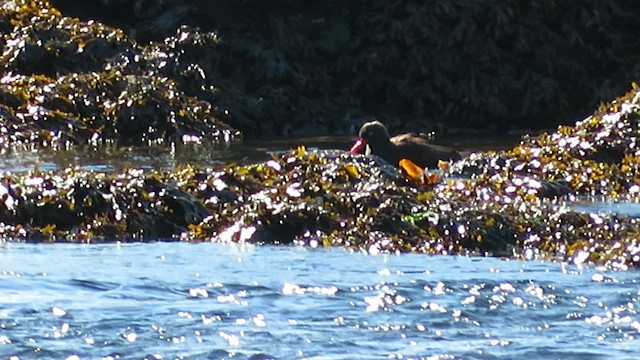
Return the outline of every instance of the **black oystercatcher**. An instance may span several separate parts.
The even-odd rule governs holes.
[[[394,166],[399,167],[400,160],[406,159],[423,168],[436,168],[439,161],[460,160],[462,156],[455,150],[447,147],[430,144],[425,135],[411,133],[398,135],[391,138],[385,126],[380,121],[372,121],[363,125],[359,133],[360,138],[349,151],[352,153],[362,153],[366,145],[365,154],[373,154],[380,157]]]

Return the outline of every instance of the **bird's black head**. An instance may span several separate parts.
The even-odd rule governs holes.
[[[389,141],[390,136],[386,127],[379,121],[372,121],[363,125],[359,132],[359,136],[364,139],[368,143],[372,142],[377,143]]]

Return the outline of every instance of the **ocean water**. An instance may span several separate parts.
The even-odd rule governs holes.
[[[85,245],[4,243],[0,245],[0,359],[416,359],[636,359],[640,357],[640,272],[633,270],[623,272],[551,262],[521,261],[479,257],[411,255],[370,255],[338,249],[205,243],[149,243]]]

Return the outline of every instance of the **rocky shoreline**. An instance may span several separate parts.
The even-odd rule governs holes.
[[[202,72],[196,65],[180,61],[179,56],[184,56],[192,45],[216,41],[212,35],[203,35],[185,30],[160,45],[140,47],[120,30],[92,21],[85,22],[63,16],[45,1],[17,1],[4,3],[0,9],[0,29],[4,30],[3,52],[0,59],[3,75],[0,79],[0,111],[3,127],[0,136],[0,148],[23,146],[67,147],[80,144],[99,145],[107,144],[140,145],[179,143],[228,143],[242,135],[222,121],[224,111],[197,97],[186,95],[183,89],[196,86],[200,92],[215,93],[215,89],[204,85]]]
[[[272,0],[207,0],[50,0],[66,16],[102,23],[121,30],[136,43],[135,50],[153,54],[155,47],[169,54],[161,73],[176,82],[184,92],[228,111],[223,120],[249,137],[273,136],[350,135],[360,127],[359,118],[372,116],[381,119],[393,133],[416,129],[423,131],[478,131],[504,133],[516,129],[553,129],[559,124],[570,124],[590,114],[595,107],[624,93],[632,81],[639,82],[637,19],[640,13],[630,0],[610,0],[576,3],[551,0],[528,0],[504,3],[487,0],[476,2],[455,1],[375,0],[318,1]],[[205,90],[215,86],[215,94]]]
[[[309,151],[302,147],[258,164],[212,168],[189,165],[163,172],[132,170],[121,173],[98,173],[72,169],[50,172],[33,171],[27,174],[5,174],[2,178],[0,212],[4,241],[59,242],[151,241],[213,241],[346,247],[371,253],[388,252],[415,252],[431,254],[475,254],[526,258],[559,259],[580,263],[591,262],[621,269],[640,265],[639,218],[620,214],[591,214],[578,211],[569,206],[577,198],[599,196],[619,201],[636,202],[640,199],[640,152],[637,141],[640,130],[640,92],[636,89],[572,127],[563,127],[535,138],[524,138],[519,145],[508,151],[476,153],[454,164],[444,174],[444,180],[434,185],[420,186],[410,183],[397,170],[378,159],[336,150]]]
[[[4,172],[0,180],[0,233],[4,241],[55,242],[156,241],[210,241],[345,247],[370,253],[409,252],[432,254],[474,254],[533,259],[548,259],[600,264],[619,269],[640,266],[640,219],[622,214],[599,214],[579,212],[569,205],[577,198],[599,196],[632,203],[640,199],[640,91],[635,85],[631,92],[602,107],[582,121],[535,137],[524,137],[519,145],[507,151],[474,153],[445,170],[442,181],[426,186],[414,185],[380,159],[334,150],[308,151],[304,146],[261,163],[215,167],[185,165],[170,171],[156,172],[133,169],[116,173],[100,173],[71,168],[56,171]],[[216,40],[185,28],[173,39],[150,53],[138,47],[116,28],[65,18],[41,1],[6,2],[0,10],[0,27],[4,32],[2,63],[5,75],[0,81],[0,150],[27,146],[73,148],[76,144],[103,145],[192,143],[213,146],[240,138],[241,134],[224,123],[224,111],[197,97],[187,96],[165,72],[179,74],[191,86],[200,86],[201,72],[182,60],[191,44]],[[59,25],[67,23],[72,32],[60,31]],[[121,56],[120,47],[128,47],[130,56]],[[215,89],[200,87],[200,91],[215,94]]]

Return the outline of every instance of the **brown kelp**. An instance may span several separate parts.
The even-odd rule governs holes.
[[[76,169],[52,172],[34,171],[28,174],[5,174],[2,181],[0,211],[3,239],[35,241],[210,241],[339,246],[370,252],[415,252],[431,254],[477,254],[571,260],[577,263],[592,262],[618,268],[640,265],[639,218],[622,214],[585,213],[571,206],[579,197],[599,195],[618,200],[637,201],[640,195],[639,151],[637,147],[640,91],[635,89],[572,127],[561,127],[555,132],[525,138],[512,150],[474,154],[446,169],[442,182],[422,186],[406,180],[398,170],[376,158],[334,150],[308,151],[303,147],[256,164],[210,168],[188,165],[166,172],[127,171],[121,174],[94,173]]]
[[[61,242],[139,241],[210,241],[337,246],[369,252],[414,252],[432,254],[475,254],[572,260],[577,263],[592,262],[618,268],[640,265],[639,218],[623,214],[583,212],[573,206],[576,200],[598,196],[628,202],[640,199],[639,130],[640,92],[636,86],[630,93],[600,108],[596,113],[573,126],[562,126],[556,131],[524,139],[512,150],[473,154],[443,170],[442,181],[408,182],[399,171],[378,159],[336,150],[309,151],[302,147],[257,164],[208,167],[188,165],[162,172],[131,169],[120,173],[103,173],[71,168],[55,171],[34,170],[27,173],[3,173],[0,179],[0,233],[4,241]],[[204,72],[189,61],[193,44],[214,44],[217,38],[183,27],[172,40],[141,48],[116,29],[96,23],[62,17],[44,1],[7,1],[0,6],[3,53],[0,62],[5,74],[0,81],[0,150],[20,146],[72,146],[76,144],[161,144],[169,142],[227,142],[237,134],[218,119],[224,110],[184,93],[173,76],[192,80],[193,89],[214,96],[217,90],[206,85]]]
[[[202,47],[186,55],[204,71],[208,81],[221,88],[217,99],[234,114],[231,124],[249,133],[310,134],[321,132],[348,132],[351,126],[359,127],[358,117],[371,114],[383,118],[391,130],[434,129],[466,130],[470,128],[503,130],[524,128],[551,129],[561,121],[569,124],[589,114],[600,101],[610,100],[623,92],[631,81],[639,81],[637,20],[640,9],[629,0],[586,0],[578,3],[559,0],[477,1],[443,0],[433,1],[399,0],[346,1],[246,0],[234,1],[150,0],[108,0],[85,2],[78,0],[51,0],[63,13],[85,19],[94,19],[119,27],[142,43],[171,37],[182,23],[220,36],[220,45]]]
[[[143,144],[206,142],[212,144],[229,142],[241,135],[220,120],[217,112],[209,102],[188,95],[171,79],[158,70],[164,67],[172,68],[181,65],[163,58],[163,53],[156,49],[143,49],[120,30],[92,21],[86,22],[63,16],[45,1],[16,0],[4,2],[0,7],[0,29],[4,33],[0,63],[3,75],[0,79],[0,121],[3,125],[0,137],[0,147],[24,145],[68,147],[77,144],[100,144],[104,143]],[[182,42],[191,40],[187,36]]]

